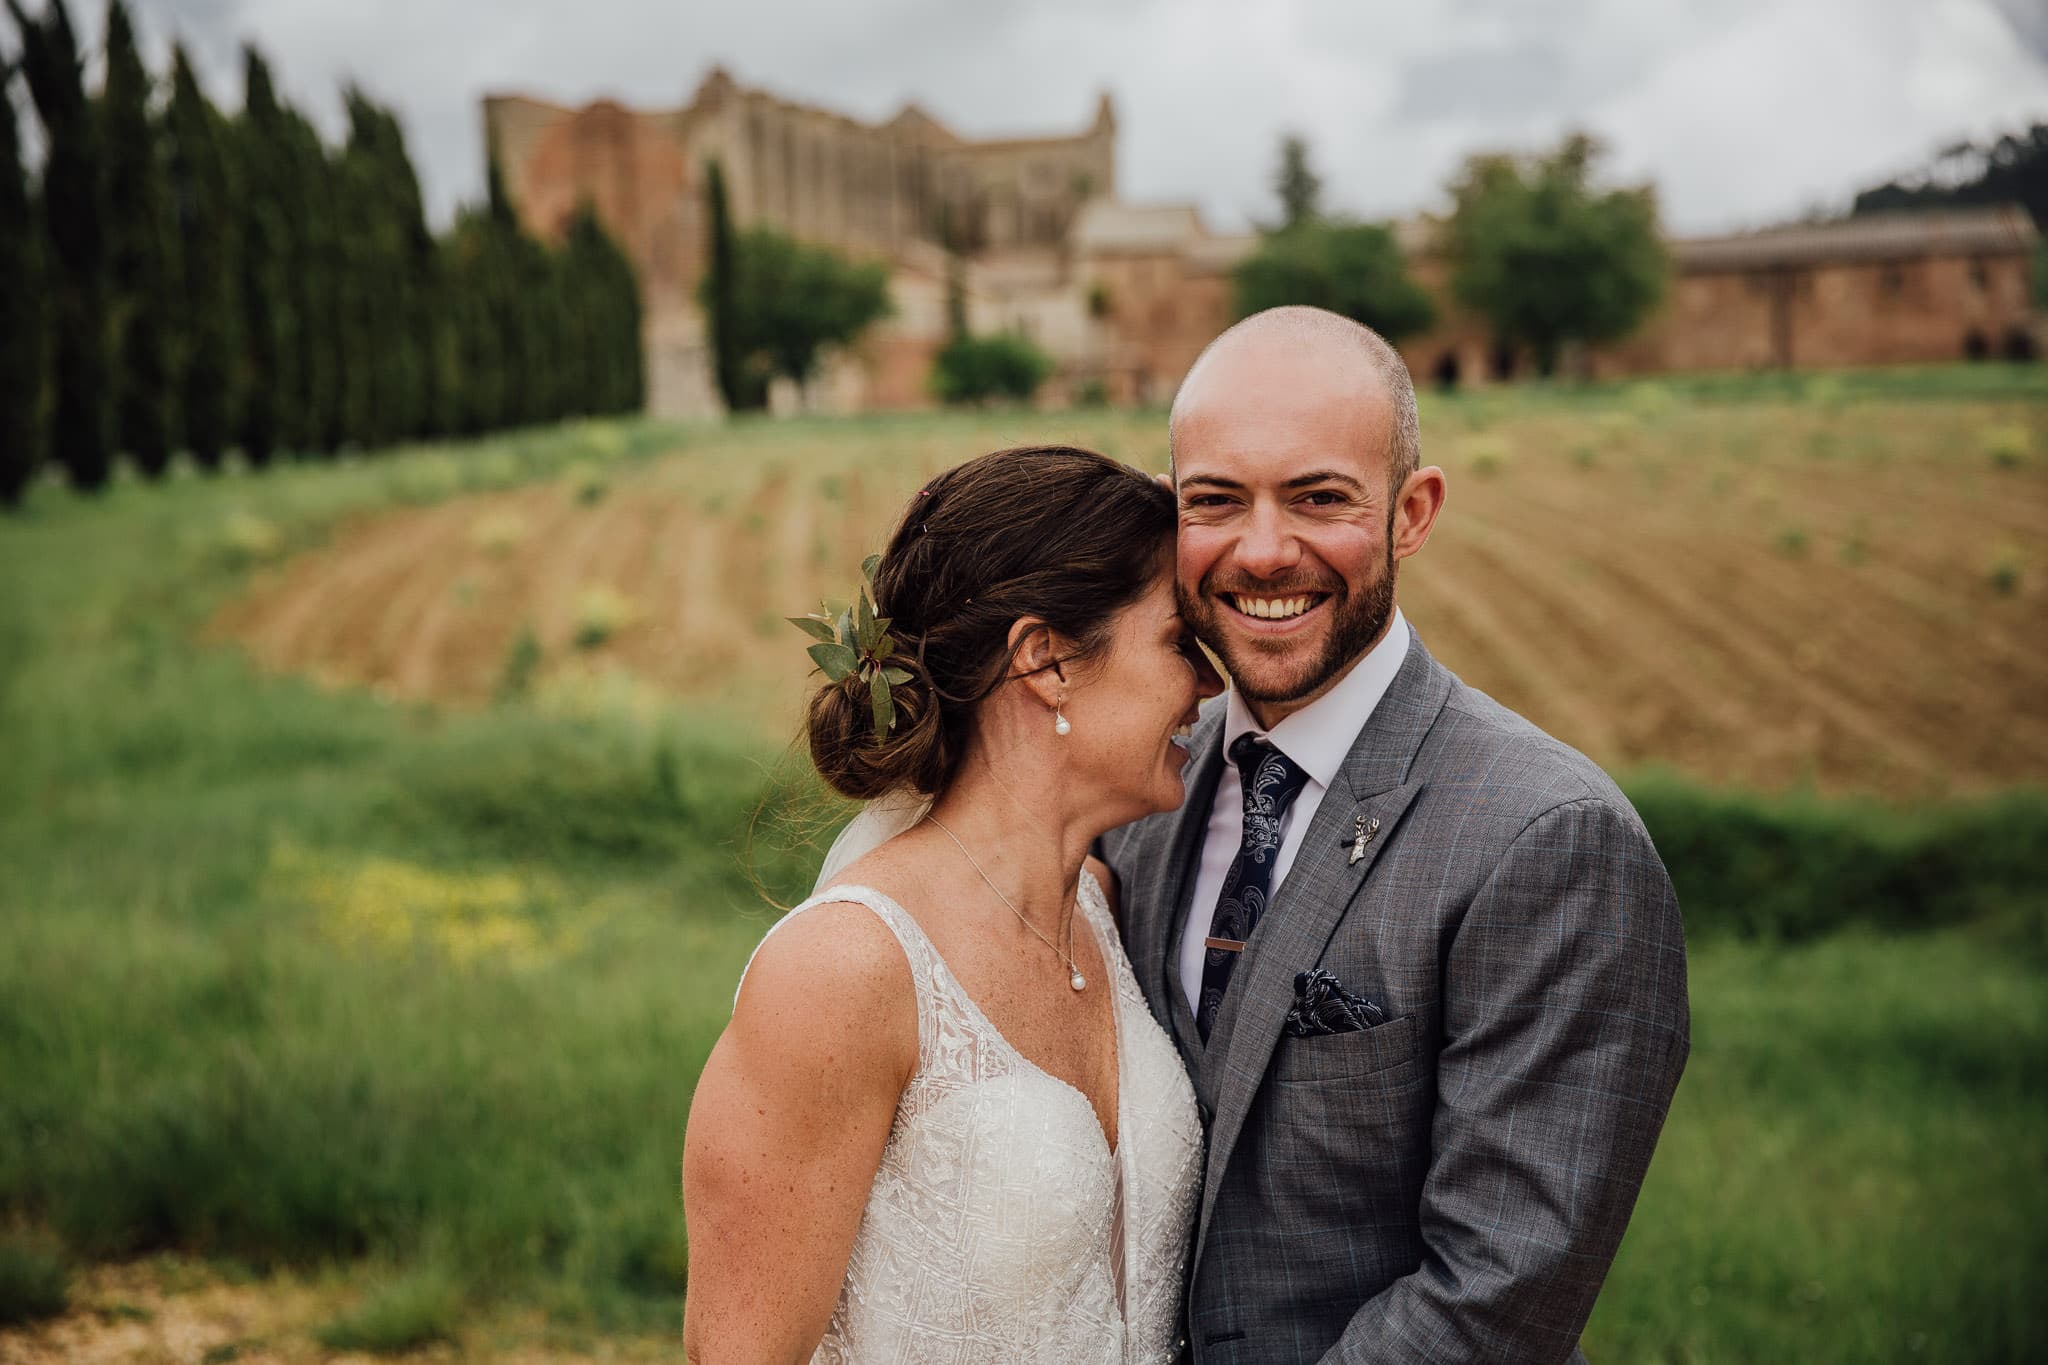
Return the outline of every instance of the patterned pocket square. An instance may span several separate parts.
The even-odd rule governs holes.
[[[1295,979],[1296,1000],[1285,1021],[1285,1034],[1294,1037],[1313,1037],[1362,1030],[1387,1021],[1383,1008],[1366,999],[1348,992],[1334,975],[1320,968],[1298,973]]]

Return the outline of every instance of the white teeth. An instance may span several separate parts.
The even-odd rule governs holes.
[[[1303,614],[1310,608],[1312,599],[1306,596],[1283,599],[1265,599],[1239,596],[1234,599],[1240,611],[1244,614],[1263,619],[1285,619]]]

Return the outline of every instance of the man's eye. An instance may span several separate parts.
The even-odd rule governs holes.
[[[1326,490],[1309,493],[1304,500],[1316,506],[1334,506],[1340,504],[1343,500],[1342,495]]]

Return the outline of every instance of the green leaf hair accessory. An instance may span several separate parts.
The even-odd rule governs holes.
[[[911,681],[910,671],[886,662],[899,651],[898,642],[887,632],[891,619],[878,616],[868,594],[880,556],[871,554],[861,565],[866,585],[859,589],[853,607],[835,613],[827,603],[822,612],[787,619],[815,641],[806,651],[811,659],[835,684],[856,677],[868,693],[877,739],[885,737],[893,730],[896,715],[891,688]]]

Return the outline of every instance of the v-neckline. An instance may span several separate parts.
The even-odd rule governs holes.
[[[1076,1085],[1055,1074],[1023,1053],[992,1020],[967,990],[921,924],[901,904],[877,888],[865,887],[903,915],[924,941],[938,971],[942,972],[962,1004],[1022,1067],[1067,1090],[1081,1101],[1092,1121],[1095,1132],[1113,1166],[1119,1163],[1126,1118],[1123,1110],[1124,1082],[1124,1013],[1120,984],[1108,946],[1093,915],[1084,911],[1078,903],[1080,894],[1078,886],[1076,912],[1085,914],[1096,943],[1112,1006],[1112,1054],[1115,1070],[1111,1111],[1116,1118],[1117,1132],[1113,1141],[1101,1122],[1101,1114],[1093,1100]],[[1095,880],[1085,868],[1082,875]]]

